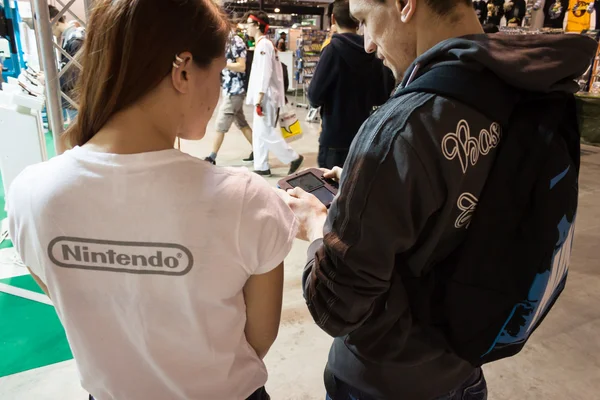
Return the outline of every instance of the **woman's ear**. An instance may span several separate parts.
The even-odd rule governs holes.
[[[189,52],[184,52],[174,56],[171,74],[173,86],[177,92],[184,94],[189,91],[189,76],[191,73],[191,69],[193,61],[193,55]]]

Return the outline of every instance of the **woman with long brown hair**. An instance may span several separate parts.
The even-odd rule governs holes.
[[[13,182],[8,195],[10,231],[15,247],[42,288],[50,296],[63,323],[85,389],[98,400],[205,399],[265,399],[266,369],[262,360],[277,335],[282,300],[283,262],[295,238],[296,221],[291,211],[261,178],[242,170],[220,169],[172,148],[176,138],[201,139],[218,100],[225,45],[230,26],[219,8],[210,0],[96,0],[83,49],[79,117],[65,134],[73,149],[45,163],[28,168]]]

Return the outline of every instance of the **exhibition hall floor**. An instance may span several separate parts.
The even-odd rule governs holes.
[[[583,146],[580,185],[580,202],[571,267],[567,288],[555,307],[522,354],[484,368],[488,380],[491,400],[583,400],[599,398],[600,388],[600,310],[600,187],[600,147]],[[33,294],[30,299],[0,293],[0,336],[0,366],[0,400],[85,400],[88,396],[79,385],[76,367],[67,348],[60,327],[56,322],[53,309]],[[331,339],[317,328],[306,309],[301,290],[301,274],[306,258],[307,243],[297,241],[286,261],[286,269],[282,323],[278,339],[266,359],[270,375],[267,388],[274,400],[308,400],[324,398],[322,375]],[[242,166],[241,159],[249,155],[250,147],[235,126],[227,136],[217,160],[218,165]],[[25,269],[0,263],[0,283],[26,290],[18,293],[35,293]],[[304,123],[305,137],[292,145],[307,158],[304,167],[315,166],[319,125]],[[182,142],[182,150],[203,159],[210,152],[214,129],[212,120],[206,138],[199,142]],[[274,176],[267,180],[273,184],[288,171],[286,166],[273,159],[272,168]],[[5,347],[11,339],[15,348]],[[17,343],[17,335],[27,342]],[[25,372],[10,373],[19,369]]]

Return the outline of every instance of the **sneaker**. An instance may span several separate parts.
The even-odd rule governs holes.
[[[258,170],[254,170],[254,173],[258,174],[258,175],[266,177],[270,177],[271,176],[271,172],[269,168],[268,170],[261,170],[263,171]]]
[[[301,154],[298,159],[292,162],[291,161],[289,172],[288,170],[288,175],[290,175],[296,172],[301,166],[304,160],[304,158]]]
[[[212,164],[212,165],[216,165],[216,160],[214,160],[214,159],[210,157],[207,157],[203,160],[206,161]]]
[[[249,156],[247,156],[249,157],[242,160],[244,162],[253,162],[254,160],[253,152],[251,152]]]

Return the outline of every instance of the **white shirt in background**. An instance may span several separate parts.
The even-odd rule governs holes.
[[[293,213],[262,178],[241,170],[219,168],[175,150],[129,155],[102,154],[78,147],[60,156],[27,169],[12,183],[8,197],[10,231],[14,244],[23,260],[46,284],[64,327],[81,375],[82,386],[98,400],[200,399],[213,400],[244,399],[266,383],[266,367],[247,342],[244,333],[246,318],[242,288],[251,275],[266,273],[279,265],[290,251],[297,224]]]
[[[285,106],[285,92],[282,66],[278,56],[278,52],[273,44],[267,37],[263,36],[256,42],[249,81],[246,104],[254,105],[258,104],[259,93],[264,93],[264,101],[268,103],[274,108],[280,108]]]

